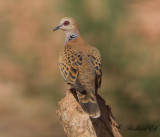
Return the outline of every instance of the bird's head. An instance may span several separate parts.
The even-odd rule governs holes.
[[[61,29],[66,32],[79,31],[79,27],[77,22],[72,18],[68,17],[65,17],[61,19],[59,25],[52,30],[55,31],[59,29]]]

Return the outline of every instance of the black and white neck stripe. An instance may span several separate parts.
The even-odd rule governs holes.
[[[68,38],[68,42],[69,41],[77,37],[78,37],[78,35],[74,33],[71,33]]]

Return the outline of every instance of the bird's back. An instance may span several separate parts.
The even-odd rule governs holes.
[[[96,93],[99,86],[100,88],[101,74],[101,60],[100,56],[99,51],[95,48],[86,44],[83,40],[79,38],[80,39],[75,39],[66,43],[60,54],[59,59],[59,65],[61,73],[67,83],[73,88],[77,91],[77,93],[80,103],[82,107],[90,116],[94,117],[98,117],[100,114],[100,112],[96,98]]]

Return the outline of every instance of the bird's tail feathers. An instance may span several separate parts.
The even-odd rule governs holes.
[[[96,97],[96,96],[93,89],[91,88],[92,89],[88,92],[87,92],[84,90],[83,92],[77,91],[77,95],[79,100],[79,102],[82,108],[85,112],[89,114],[89,116],[93,118],[97,118],[100,117],[101,114],[98,104]]]

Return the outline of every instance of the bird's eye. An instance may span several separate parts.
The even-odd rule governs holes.
[[[64,24],[64,26],[66,26],[70,24],[70,22],[69,21],[65,21]]]

